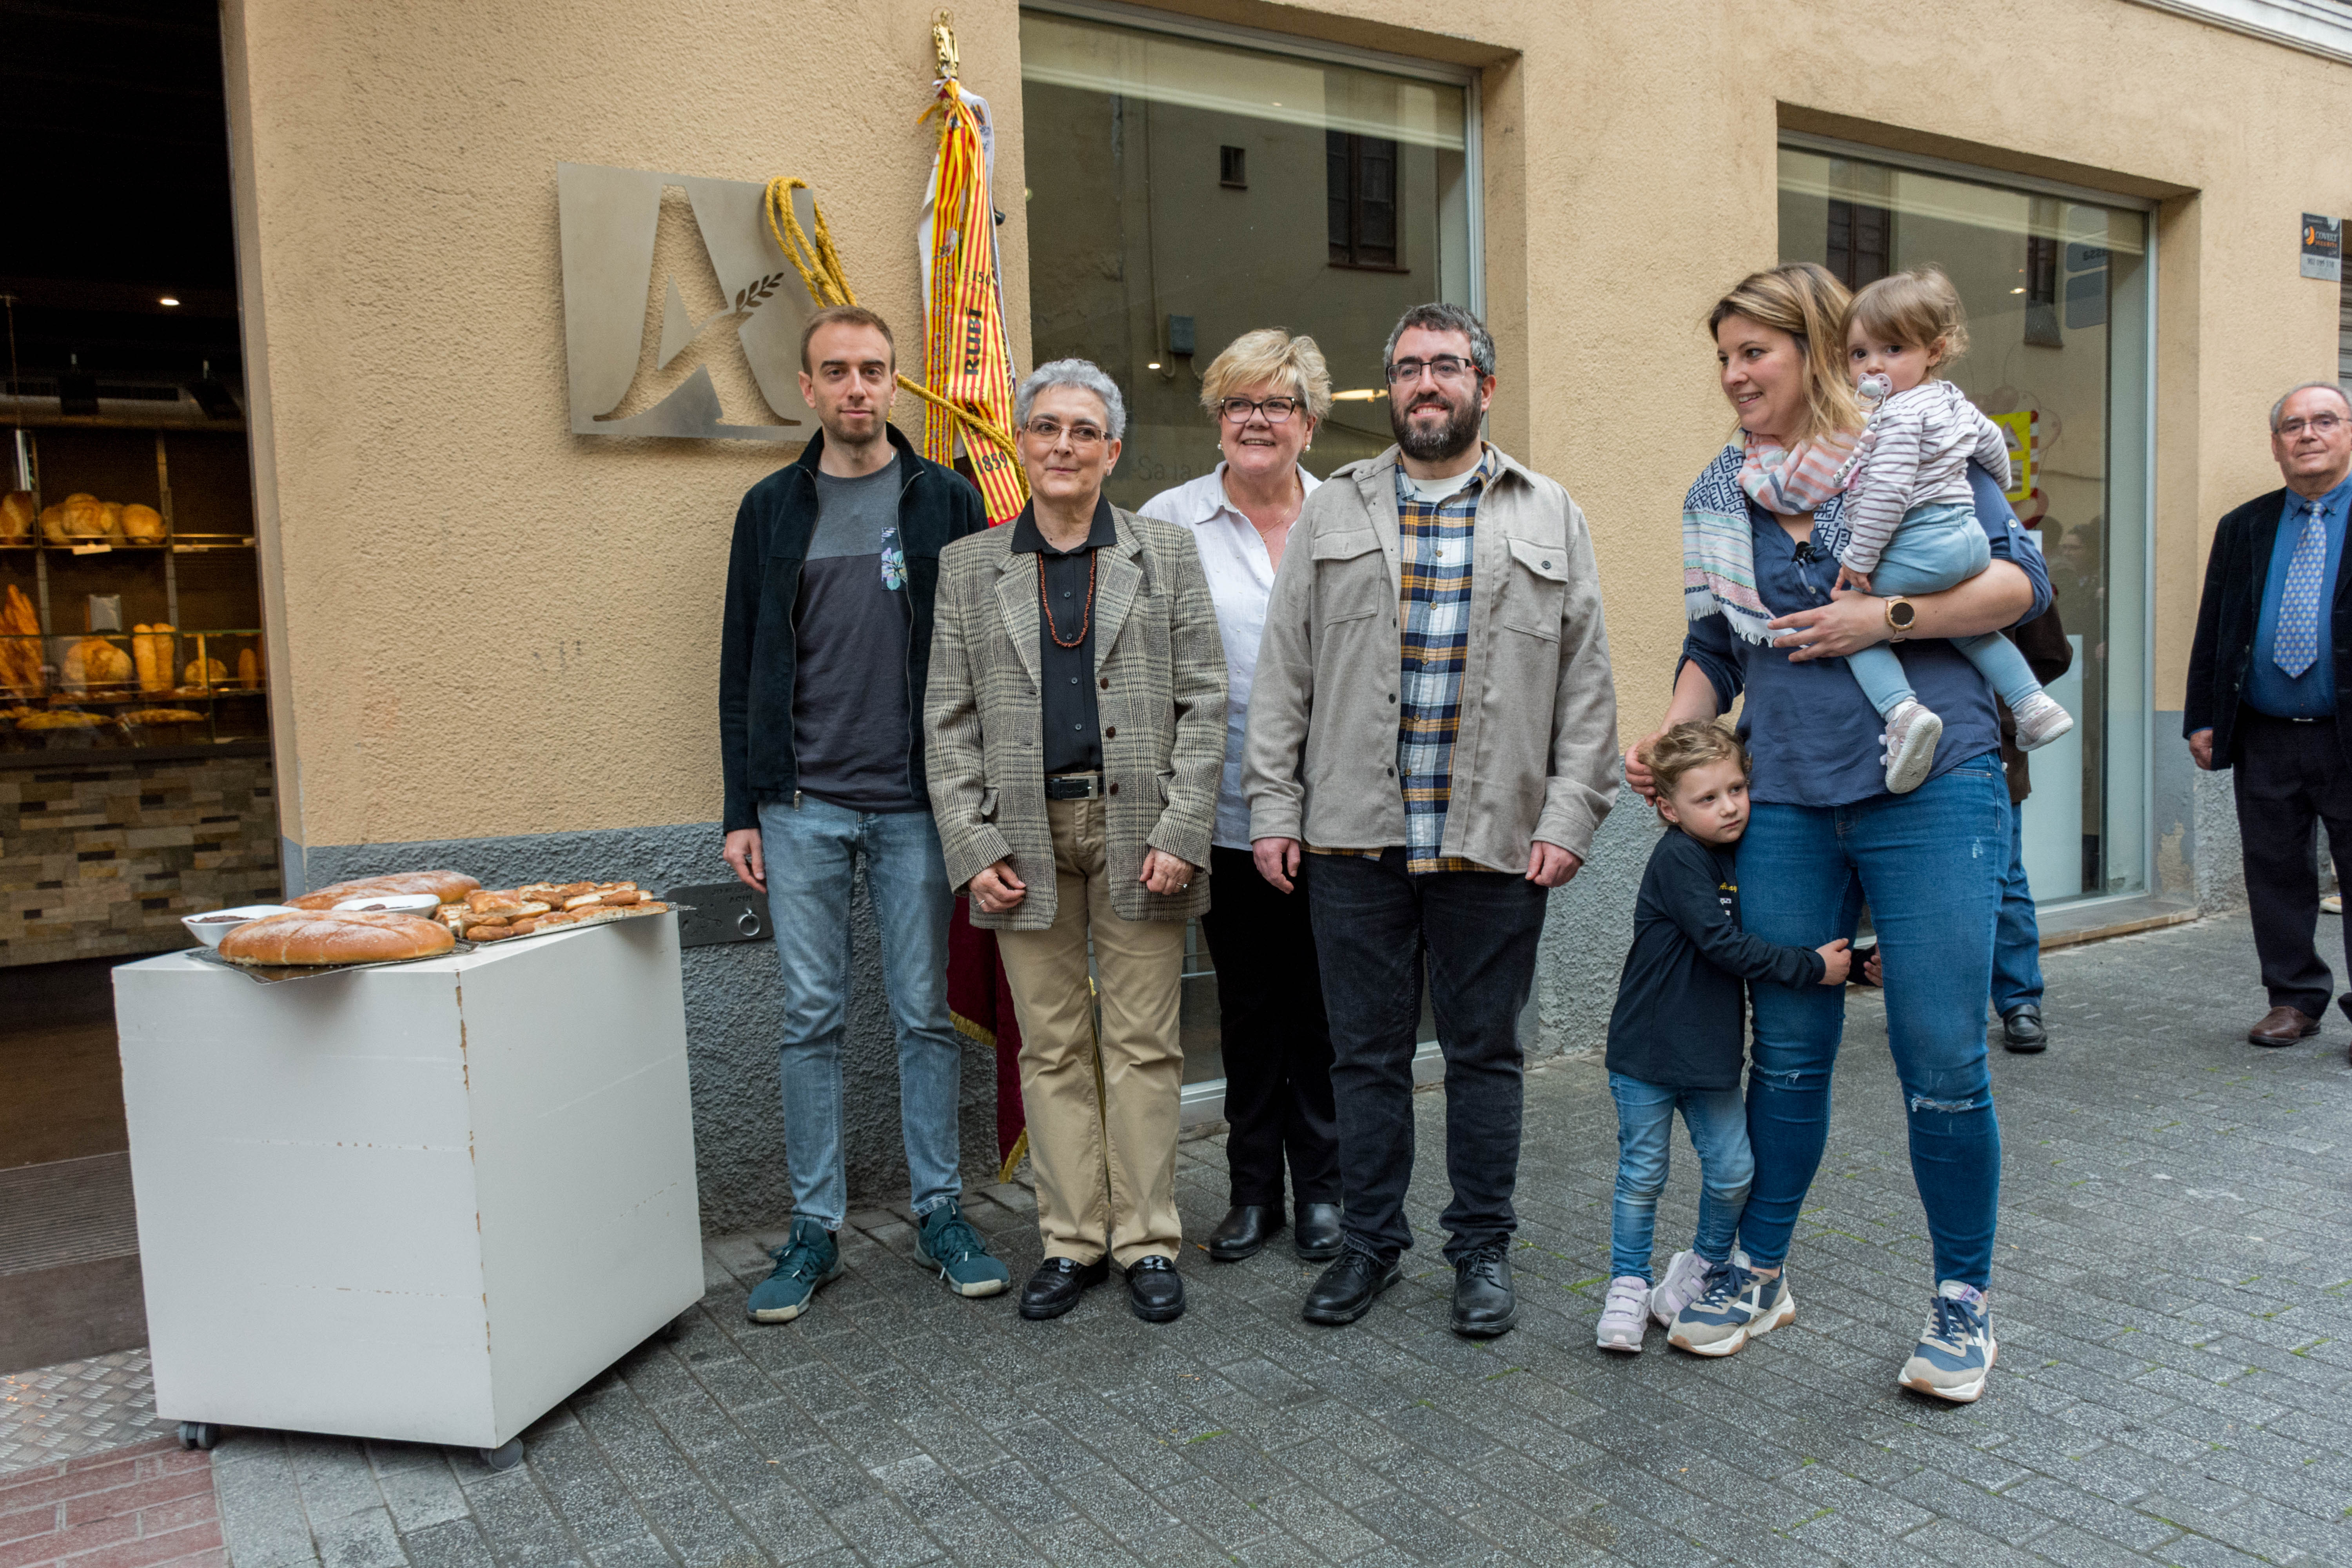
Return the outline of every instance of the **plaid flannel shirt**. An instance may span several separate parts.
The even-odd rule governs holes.
[[[1450,795],[1453,755],[1458,730],[1471,603],[1475,527],[1479,499],[1499,468],[1491,445],[1469,483],[1441,502],[1425,501],[1413,490],[1401,463],[1393,471],[1400,530],[1402,676],[1397,770],[1406,811],[1406,869],[1409,874],[1492,869],[1469,859],[1440,854]],[[1325,849],[1316,851],[1378,858],[1379,849]]]

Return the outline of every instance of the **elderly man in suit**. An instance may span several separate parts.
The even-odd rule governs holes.
[[[1118,456],[1126,413],[1118,386],[1091,363],[1065,359],[1038,367],[1015,394],[1017,440],[1034,499],[1011,524],[959,541],[942,552],[927,713],[929,785],[950,884],[969,895],[972,923],[995,930],[1023,1037],[1020,1063],[1045,1258],[1021,1295],[1024,1318],[1058,1317],[1118,1263],[1138,1318],[1168,1322],[1183,1312],[1173,1173],[1182,1074],[1178,1008],[1186,921],[1209,908],[1207,864],[1225,747],[1226,672],[1212,596],[1190,532],[1111,507],[1101,489]],[[1088,974],[1089,939],[1100,984],[1098,1035]]]
[[[2352,718],[2343,708],[2352,689],[2352,603],[2342,572],[2347,507],[2352,507],[2352,402],[2335,382],[2313,382],[2290,390],[2271,410],[2271,448],[2285,486],[2248,501],[2221,519],[2210,552],[2189,669],[2183,731],[2200,769],[2231,768],[2253,934],[2271,1008],[2247,1036],[2256,1046],[2284,1047],[2319,1033],[2334,980],[2315,942],[2318,894],[2314,852],[2315,822],[2324,822],[2336,863],[2352,863]]]

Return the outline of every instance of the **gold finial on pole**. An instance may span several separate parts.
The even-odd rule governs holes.
[[[931,34],[935,50],[938,78],[944,81],[954,81],[959,76],[960,58],[952,27],[952,13],[945,8],[935,12],[931,30]]]

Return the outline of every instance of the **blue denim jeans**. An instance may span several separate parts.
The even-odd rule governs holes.
[[[838,1230],[845,1215],[841,1058],[850,960],[850,908],[854,867],[862,857],[880,940],[885,984],[898,1039],[901,1122],[914,1212],[923,1215],[959,1194],[961,1043],[948,1011],[946,974],[951,897],[934,820],[929,812],[863,814],[803,795],[800,802],[764,800],[759,811],[771,916],[786,992],[781,1070],[787,1154],[795,1213]]]
[[[1990,545],[1970,505],[1946,503],[1918,507],[1906,513],[1872,574],[1873,592],[1883,595],[1923,595],[1949,588],[1986,570],[1990,561]],[[1953,647],[1962,653],[2012,710],[2042,689],[2015,645],[1996,632],[1950,639]],[[1848,667],[1882,718],[1915,695],[1893,646],[1875,645],[1847,657]]]
[[[2000,889],[2011,846],[2011,812],[1999,754],[1988,752],[1908,793],[1833,808],[1758,803],[1738,856],[1743,925],[1767,942],[1810,946],[1854,933],[1860,906],[1866,897],[1884,958],[1889,1041],[1907,1113],[1911,1161],[1935,1255],[1936,1279],[1987,1287],[1995,1230],[2001,1145],[1990,1090],[1984,1018]],[[1748,1093],[1748,1130],[1757,1170],[1739,1230],[1742,1244],[1759,1266],[1781,1265],[1822,1152],[1830,1123],[1832,1079],[1843,1031],[1843,987],[1754,987],[1752,1055]]]
[[[1633,1276],[1651,1281],[1655,1212],[1669,1174],[1672,1124],[1678,1108],[1701,1165],[1701,1193],[1694,1249],[1708,1262],[1727,1261],[1749,1192],[1753,1171],[1744,1105],[1738,1089],[1698,1089],[1656,1086],[1613,1071],[1608,1077],[1618,1110],[1620,1150],[1612,1225],[1612,1278]]]
[[[2038,1006],[2043,998],[2044,984],[2039,962],[2038,924],[2033,899],[2021,858],[2021,806],[2011,806],[2011,859],[2002,880],[1993,960],[1991,999],[1996,1013],[2004,1017],[2019,1007],[2030,1004]]]

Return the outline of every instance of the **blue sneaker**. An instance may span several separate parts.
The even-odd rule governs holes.
[[[1728,1261],[1710,1266],[1699,1294],[1677,1313],[1667,1341],[1674,1347],[1699,1356],[1720,1357],[1736,1353],[1751,1339],[1794,1320],[1793,1300],[1783,1272],[1766,1279],[1750,1271],[1748,1255],[1737,1248]]]
[[[1990,1326],[1988,1297],[1982,1292],[1959,1281],[1945,1280],[1932,1300],[1930,1315],[1913,1354],[1905,1364],[1898,1382],[1905,1387],[1954,1403],[1973,1403],[1981,1394],[1999,1349]]]
[[[961,1213],[960,1204],[951,1197],[922,1218],[918,1247],[925,1258],[939,1267],[943,1282],[957,1294],[969,1298],[987,1297],[1004,1291],[1009,1287],[1009,1270],[989,1252],[983,1240]]]
[[[816,1289],[840,1277],[845,1270],[835,1238],[816,1218],[795,1217],[787,1244],[773,1254],[778,1267],[751,1291],[747,1305],[748,1317],[757,1323],[779,1323],[794,1320],[805,1310]]]

